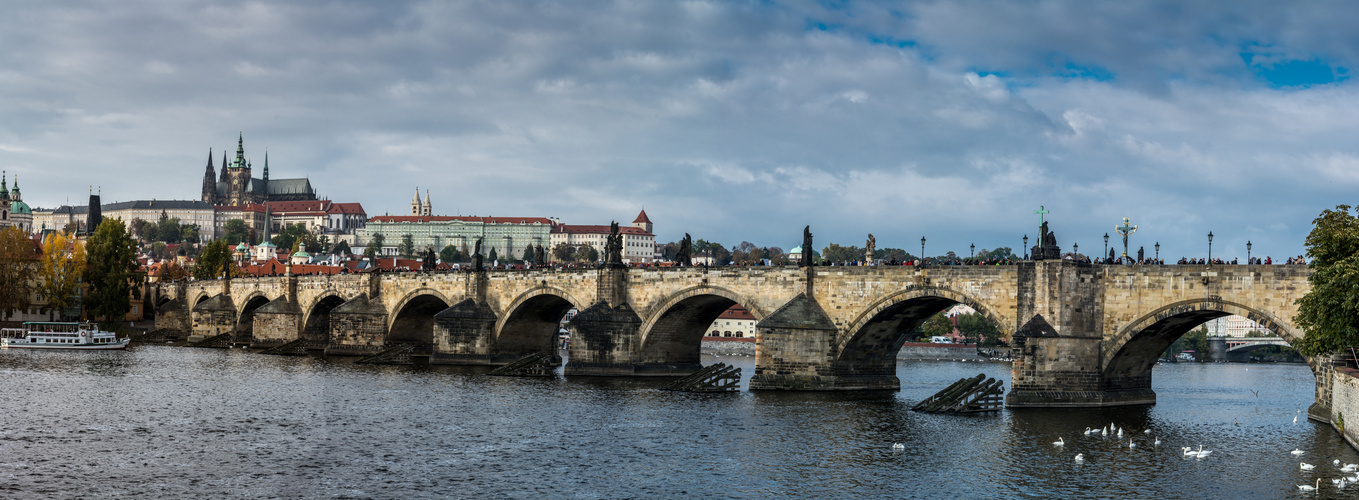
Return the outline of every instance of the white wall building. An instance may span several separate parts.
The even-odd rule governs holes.
[[[624,263],[651,263],[655,261],[657,252],[653,225],[643,209],[630,226],[620,226],[620,234],[623,239],[622,259]],[[603,260],[608,238],[611,231],[611,225],[557,225],[552,228],[550,239],[550,249],[562,244],[575,245],[588,244],[600,253],[600,258]]]

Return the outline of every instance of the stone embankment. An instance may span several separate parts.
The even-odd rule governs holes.
[[[921,343],[906,343],[898,353],[897,360],[990,361],[990,356],[978,354],[976,344],[943,344]],[[755,339],[742,338],[704,337],[701,346],[701,353],[710,355],[755,356]],[[994,350],[1003,355],[1008,354],[1008,349]]]

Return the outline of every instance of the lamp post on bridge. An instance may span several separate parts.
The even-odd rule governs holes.
[[[1211,253],[1211,246],[1214,235],[1211,231],[1207,234],[1208,240],[1208,258],[1207,263],[1210,268],[1212,264]]]
[[[1103,257],[1108,255],[1108,246],[1109,236],[1107,232],[1106,232],[1103,237],[1104,243],[1104,250],[1102,254],[1100,255]],[[1106,264],[1108,264],[1107,261]]]
[[[1247,263],[1248,265],[1252,263],[1251,260],[1251,249],[1252,245],[1251,241],[1248,240],[1247,244],[1246,245],[1248,254],[1248,258]]]
[[[1073,259],[1077,259],[1079,258],[1078,245],[1077,243],[1073,243]]]
[[[921,242],[921,246],[922,250],[920,260],[921,265],[925,265],[925,248],[926,238],[922,235]]]
[[[1028,260],[1029,256],[1027,252],[1028,252],[1028,244],[1027,246],[1028,236],[1024,235],[1023,239],[1022,254],[1024,256],[1024,260]]]
[[[971,258],[974,259],[975,259],[975,244],[971,244],[970,246],[971,252]]]
[[[1155,249],[1157,262],[1159,265],[1159,246],[1160,248],[1159,242],[1157,242],[1154,247]]]

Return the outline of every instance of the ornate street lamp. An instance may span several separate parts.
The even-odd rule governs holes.
[[[924,265],[925,261],[925,248],[926,238],[922,235],[921,242],[921,246],[922,250],[920,260],[921,265]]]
[[[1210,267],[1212,263],[1211,254],[1211,246],[1214,236],[1211,230],[1208,234],[1208,264]]]
[[[1248,253],[1248,260],[1247,265],[1251,264],[1251,251],[1252,243],[1248,240],[1247,244],[1246,245]]]
[[[1158,264],[1159,262],[1159,248],[1160,246],[1158,241],[1155,245],[1156,257]]]
[[[1109,236],[1107,232],[1106,232],[1103,237],[1104,243],[1104,251],[1101,256],[1103,256],[1108,254],[1108,247],[1107,249],[1108,244]]]
[[[972,259],[973,258],[975,258],[975,244],[971,244],[970,246]]]
[[[1028,244],[1027,246],[1028,239],[1027,235],[1024,235],[1023,240],[1022,254],[1025,260],[1029,259],[1028,252]]]
[[[1073,258],[1077,258],[1079,254],[1078,249],[1078,245],[1079,244],[1073,243]]]

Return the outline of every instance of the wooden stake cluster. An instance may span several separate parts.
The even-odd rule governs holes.
[[[510,363],[497,368],[488,373],[488,375],[499,376],[554,377],[558,360],[554,355],[544,352],[535,352],[520,358]]]
[[[233,333],[224,333],[191,343],[186,346],[190,347],[217,348],[229,348],[233,342]]]
[[[738,391],[741,377],[741,368],[728,366],[724,363],[717,363],[703,368],[696,372],[674,381],[660,388],[661,390],[694,392],[715,392]]]
[[[911,409],[918,411],[937,413],[967,413],[989,411],[997,411],[1003,407],[1003,382],[992,378],[987,378],[983,373],[975,377],[962,379],[936,394],[922,401]]]
[[[305,355],[307,350],[306,341],[299,339],[261,351],[260,354],[279,355]]]
[[[415,348],[412,344],[397,344],[377,353],[362,358],[355,364],[412,364],[411,355]]]

